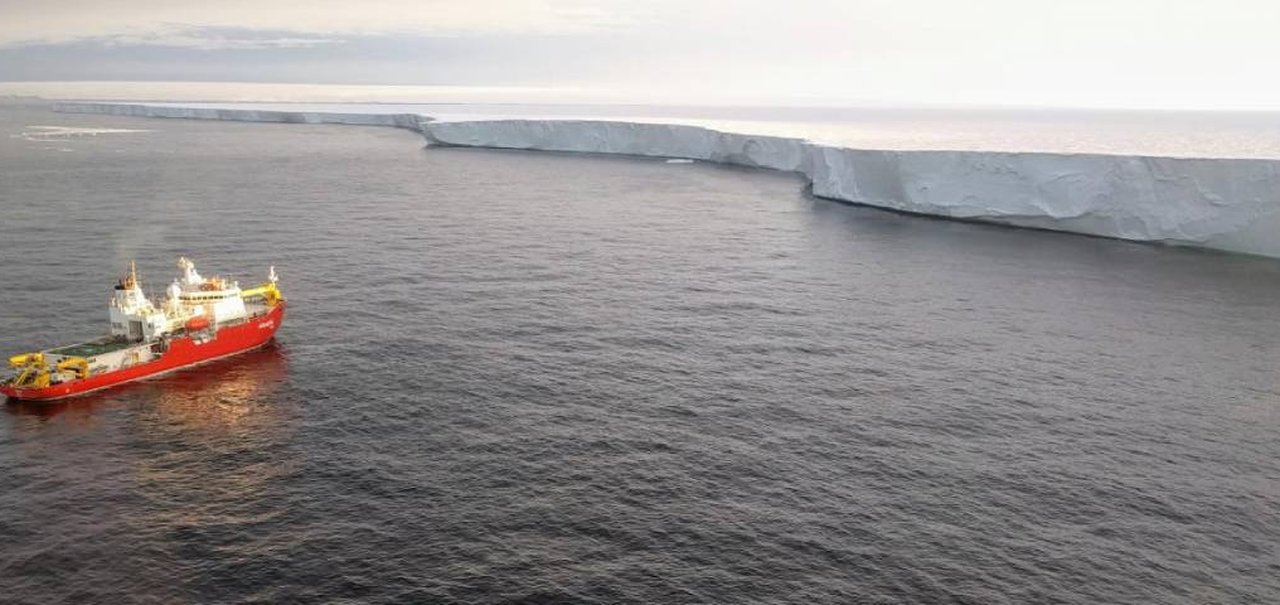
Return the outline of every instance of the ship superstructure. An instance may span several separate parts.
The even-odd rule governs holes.
[[[271,340],[282,321],[286,304],[278,286],[278,279],[273,266],[268,273],[268,281],[250,289],[241,289],[238,283],[218,277],[202,278],[190,259],[179,258],[180,276],[167,287],[165,300],[158,306],[145,295],[132,262],[128,274],[117,282],[109,303],[110,332],[105,338],[8,358],[15,375],[0,383],[0,392],[12,399],[49,400],[90,392],[257,348]]]

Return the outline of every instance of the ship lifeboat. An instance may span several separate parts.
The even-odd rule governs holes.
[[[200,331],[209,328],[211,324],[210,319],[206,316],[195,316],[185,322],[185,329],[190,332]]]

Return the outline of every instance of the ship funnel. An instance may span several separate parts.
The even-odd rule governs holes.
[[[180,257],[178,263],[179,268],[183,271],[183,281],[188,285],[197,285],[201,283],[203,279],[196,270],[194,263],[185,257]]]

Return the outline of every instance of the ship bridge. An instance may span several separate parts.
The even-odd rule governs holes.
[[[203,316],[216,323],[223,323],[246,318],[248,314],[238,282],[230,282],[219,277],[204,278],[196,270],[194,263],[183,256],[177,263],[182,271],[182,276],[174,281],[168,288],[166,306],[174,318],[180,321],[193,317]]]
[[[136,265],[131,262],[128,275],[119,281],[115,287],[109,307],[112,336],[134,341],[153,338],[165,332],[168,327],[168,319],[164,311],[155,307],[142,291],[141,284],[137,276]]]

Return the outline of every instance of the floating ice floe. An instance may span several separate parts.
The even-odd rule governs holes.
[[[125,134],[153,132],[146,129],[97,128],[34,125],[26,127],[27,131],[11,136],[31,141],[45,141],[78,137],[112,134]]]

